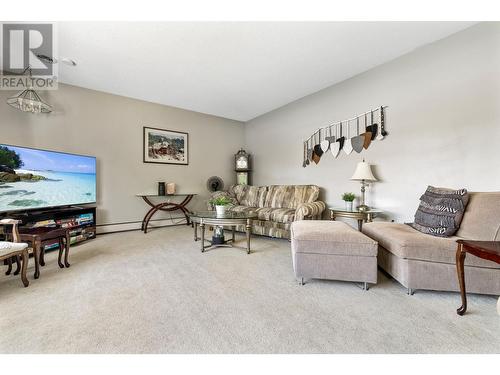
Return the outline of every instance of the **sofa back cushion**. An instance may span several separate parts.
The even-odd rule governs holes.
[[[415,229],[423,233],[441,237],[449,237],[455,234],[459,228],[469,199],[468,193],[466,189],[455,190],[428,186],[427,190],[420,198],[420,204],[415,215],[414,223],[409,224]]]
[[[314,185],[271,185],[268,189],[264,204],[264,207],[296,209],[301,203],[308,203],[316,201],[319,195],[319,188]]]
[[[259,186],[240,185],[236,185],[233,187],[233,191],[240,205],[252,207],[265,207],[263,206],[265,199],[267,190],[267,186],[257,187]]]
[[[465,212],[460,228],[456,235],[464,239],[491,241],[500,241],[500,192],[476,192],[470,194],[469,203]]]

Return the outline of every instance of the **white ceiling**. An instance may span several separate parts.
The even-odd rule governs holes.
[[[471,22],[318,22],[305,23],[260,22],[63,22],[58,24],[59,56],[72,58],[78,62],[77,68],[61,64],[59,68],[60,81],[73,85],[243,121],[247,121],[295,100],[377,66],[429,43],[471,26]]]

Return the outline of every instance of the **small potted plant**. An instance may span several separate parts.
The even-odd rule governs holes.
[[[230,199],[229,198],[224,196],[219,196],[221,197],[214,198],[210,200],[210,203],[214,206],[215,206],[217,216],[221,216],[225,215],[226,207],[232,203]]]
[[[353,211],[353,202],[355,198],[355,197],[354,193],[347,192],[343,194],[342,195],[342,200],[344,200],[346,205],[346,210],[349,211]]]

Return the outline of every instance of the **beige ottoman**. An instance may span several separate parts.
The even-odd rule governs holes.
[[[368,283],[377,284],[377,259],[378,243],[345,223],[336,221],[305,220],[293,222],[291,228],[291,247],[294,271],[296,276],[302,284],[305,278],[351,281],[364,283],[364,289],[368,289]]]

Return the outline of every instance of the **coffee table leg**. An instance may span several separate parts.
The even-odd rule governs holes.
[[[363,219],[359,219],[357,220],[358,222],[358,231],[362,231],[362,229]]]
[[[457,309],[457,315],[463,315],[466,311],[467,307],[466,292],[465,281],[464,268],[464,264],[466,253],[463,249],[463,245],[459,244],[457,248],[456,257],[456,263],[458,279],[460,287],[462,306]]]
[[[247,254],[250,254],[250,245],[251,227],[251,221],[249,220],[247,220],[246,227],[247,245]]]
[[[236,226],[232,226],[232,241],[234,244],[235,240],[235,230]]]
[[[194,232],[194,241],[196,242],[198,240],[197,233],[197,222],[193,222]]]
[[[205,230],[205,226],[203,222],[200,223],[201,237],[201,252],[204,252],[204,244]]]
[[[62,237],[61,236],[58,240],[59,246],[58,260],[58,264],[60,268],[64,268],[64,266],[62,262],[62,259],[64,250],[64,246]]]

